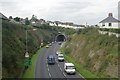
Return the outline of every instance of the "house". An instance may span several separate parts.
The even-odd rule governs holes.
[[[51,22],[53,21],[46,21],[48,22],[50,26],[57,26],[67,28],[79,29],[83,29],[85,28],[81,25],[78,25],[71,22],[63,22],[57,21]]]
[[[9,20],[9,19],[0,12],[0,19],[5,20]]]
[[[26,23],[26,19],[21,18],[20,21],[21,24],[25,24]]]
[[[106,18],[103,20],[99,22],[99,27],[102,28],[115,28],[116,29],[120,27],[120,21],[114,18],[112,13],[109,13],[107,18]]]

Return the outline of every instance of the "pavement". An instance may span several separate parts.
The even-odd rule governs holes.
[[[42,78],[46,78],[53,79],[51,80],[58,78],[56,79],[61,79],[74,80],[72,79],[77,80],[85,80],[84,77],[83,79],[81,75],[80,77],[80,75],[77,71],[75,75],[69,75],[65,73],[64,68],[64,63],[68,61],[60,62],[58,62],[56,52],[60,49],[61,45],[60,46],[57,42],[53,44],[51,44],[53,45],[48,48],[44,48],[41,52],[36,62],[35,77],[37,79]],[[56,65],[48,65],[47,62],[47,58],[49,54],[51,54],[55,56],[56,63],[54,64]]]

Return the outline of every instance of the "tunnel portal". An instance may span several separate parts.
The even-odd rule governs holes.
[[[66,41],[66,36],[62,34],[60,34],[56,36],[56,41],[58,42],[62,42]]]

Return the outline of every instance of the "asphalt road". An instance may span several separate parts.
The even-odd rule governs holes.
[[[80,75],[78,72],[74,75],[69,75],[64,72],[64,62],[65,62],[67,61],[62,62],[58,62],[57,58],[56,51],[58,51],[60,47],[61,46],[57,44],[59,43],[54,43],[53,45],[48,48],[44,48],[40,54],[36,62],[35,76],[36,80],[38,78],[52,78],[50,79],[55,78],[68,78],[66,79],[75,78],[80,80],[84,80]],[[56,60],[56,64],[54,65],[48,65],[47,62],[47,56],[50,54],[54,55]]]

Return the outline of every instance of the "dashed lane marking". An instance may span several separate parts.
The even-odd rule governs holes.
[[[49,72],[49,67],[48,70]]]
[[[49,72],[49,76],[51,79],[51,74]]]
[[[66,75],[63,71],[63,74],[66,78]]]
[[[58,64],[59,69],[60,67],[60,65]]]
[[[61,66],[60,69],[62,72]]]

